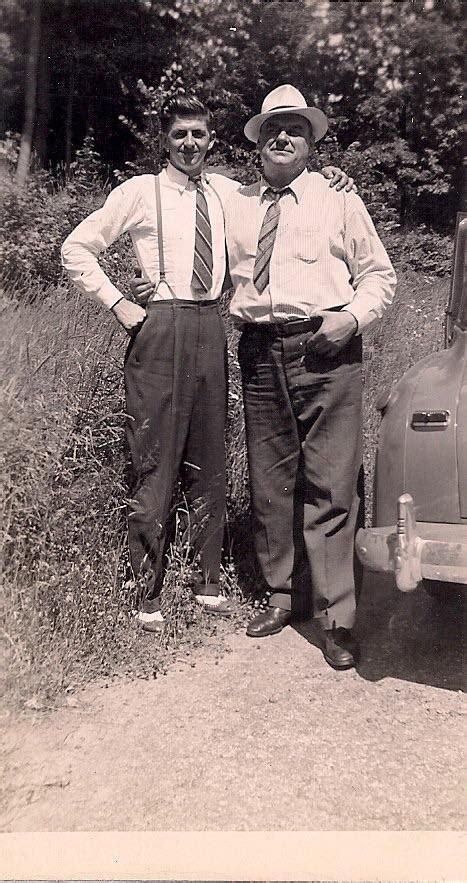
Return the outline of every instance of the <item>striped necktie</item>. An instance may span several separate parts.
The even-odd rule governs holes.
[[[192,289],[197,293],[206,293],[211,290],[212,284],[212,270],[213,266],[212,251],[212,236],[207,203],[202,187],[201,177],[193,178],[193,182],[196,186],[196,220],[195,245],[193,267],[193,272],[191,284]]]
[[[253,276],[253,283],[261,294],[269,283],[269,267],[280,216],[280,209],[279,200],[286,193],[290,192],[290,188],[286,188],[280,191],[267,188],[263,196],[271,202],[264,217],[259,236],[255,261]]]

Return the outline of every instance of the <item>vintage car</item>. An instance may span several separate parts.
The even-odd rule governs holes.
[[[467,308],[466,262],[467,217],[462,213],[458,219],[450,294],[446,315],[445,349],[423,359],[410,368],[377,405],[382,412],[374,484],[374,527],[359,530],[356,540],[357,554],[366,568],[375,571],[393,572],[399,589],[407,593],[422,585],[434,596],[440,598],[458,595],[467,582]]]

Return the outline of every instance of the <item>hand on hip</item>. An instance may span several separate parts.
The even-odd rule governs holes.
[[[319,329],[309,338],[308,345],[314,352],[320,355],[331,356],[337,353],[345,346],[355,333],[357,329],[357,322],[353,314],[346,310],[336,312],[330,311],[323,311],[318,314],[323,320]]]

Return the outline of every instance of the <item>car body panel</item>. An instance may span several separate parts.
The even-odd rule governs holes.
[[[460,390],[457,415],[457,438],[456,436],[459,491],[460,509],[460,515],[461,519],[467,519],[467,359],[464,357],[464,374],[463,383]]]
[[[467,584],[467,296],[466,273],[467,217],[459,219],[446,326],[446,349],[425,358],[412,367],[393,388],[383,409],[375,471],[374,527],[358,531],[356,546],[358,557],[369,569],[394,572],[397,586],[404,591],[413,590],[423,579]]]
[[[464,451],[456,447],[456,434],[458,423],[458,405],[465,373],[467,343],[466,332],[457,333],[456,343],[450,349],[428,356],[410,369],[396,386],[391,394],[380,429],[376,469],[375,492],[375,525],[380,526],[394,524],[397,517],[397,498],[406,491],[410,492],[416,503],[417,519],[424,521],[456,522],[460,520],[458,461],[464,461]],[[447,412],[447,422],[441,429],[434,423],[415,429],[413,416],[428,412]]]
[[[404,490],[409,490],[415,501],[416,516],[418,521],[456,523],[460,518],[459,493],[456,440],[457,422],[457,410],[461,383],[464,375],[465,353],[465,333],[457,345],[435,355],[420,374],[414,389],[407,418]],[[434,423],[423,423],[422,416],[430,414],[443,418]]]

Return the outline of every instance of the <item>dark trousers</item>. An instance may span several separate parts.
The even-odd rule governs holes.
[[[307,344],[311,333],[292,333],[293,324],[283,325],[245,325],[239,344],[239,360],[242,373],[250,479],[256,552],[266,581],[272,591],[270,605],[290,609],[298,615],[324,619],[324,628],[353,626],[360,573],[354,552],[354,537],[363,515],[361,337],[354,337],[335,358],[318,357]]]
[[[225,458],[224,435],[226,412],[226,344],[224,326],[216,302],[174,300],[148,304],[146,320],[128,347],[125,363],[125,380],[127,419],[127,439],[131,458],[132,476],[128,514],[130,559],[135,576],[145,575],[145,589],[141,600],[143,609],[151,613],[159,608],[159,597],[163,581],[167,531],[176,481],[181,476],[189,513],[186,529],[190,543],[199,552],[203,583],[209,586],[208,593],[217,594],[225,509]]]

